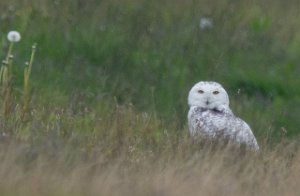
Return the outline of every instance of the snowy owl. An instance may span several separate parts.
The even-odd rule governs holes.
[[[188,97],[188,103],[190,108],[188,114],[188,122],[190,134],[195,137],[198,136],[205,138],[214,139],[220,139],[225,138],[234,143],[241,145],[245,145],[249,148],[255,150],[259,149],[256,139],[247,123],[241,119],[235,116],[229,107],[229,98],[227,93],[223,87],[219,83],[210,81],[200,81],[193,86],[190,91]]]

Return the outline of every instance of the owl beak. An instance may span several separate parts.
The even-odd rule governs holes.
[[[207,104],[205,105],[209,105],[210,103],[208,99],[205,103]]]

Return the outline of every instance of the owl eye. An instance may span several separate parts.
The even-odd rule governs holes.
[[[198,90],[198,93],[203,94],[205,92],[202,90]]]
[[[213,91],[213,94],[217,95],[218,93],[219,95],[219,91]]]

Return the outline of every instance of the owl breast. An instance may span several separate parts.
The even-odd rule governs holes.
[[[195,136],[196,135],[211,137],[220,137],[221,135],[226,136],[232,132],[235,130],[229,130],[231,126],[230,125],[230,120],[232,124],[232,119],[235,118],[232,114],[225,113],[225,112],[212,109],[205,109],[199,107],[191,108],[191,109],[189,113],[189,126],[191,134]]]
[[[256,140],[250,128],[244,121],[239,118],[235,117],[231,112],[226,112],[226,110],[221,111],[212,109],[206,109],[199,107],[191,107],[188,115],[188,119],[189,129],[192,136],[200,136],[205,138],[214,139],[220,139],[225,138],[238,144],[245,144],[251,148],[255,149],[259,148],[257,144]]]

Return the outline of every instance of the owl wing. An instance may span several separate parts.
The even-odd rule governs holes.
[[[241,144],[246,144],[250,148],[255,150],[259,149],[257,142],[249,126],[244,121],[239,118],[235,117],[231,112],[220,112],[212,110],[204,110],[200,108],[196,107],[191,107],[188,116],[189,131],[192,136],[200,136],[210,138],[219,138],[221,137],[228,138],[236,143]]]
[[[235,121],[237,122],[233,125],[232,130],[234,131],[237,142],[241,144],[245,144],[250,148],[254,150],[259,150],[259,146],[258,145],[255,137],[251,129],[247,123],[241,119],[236,117]]]

